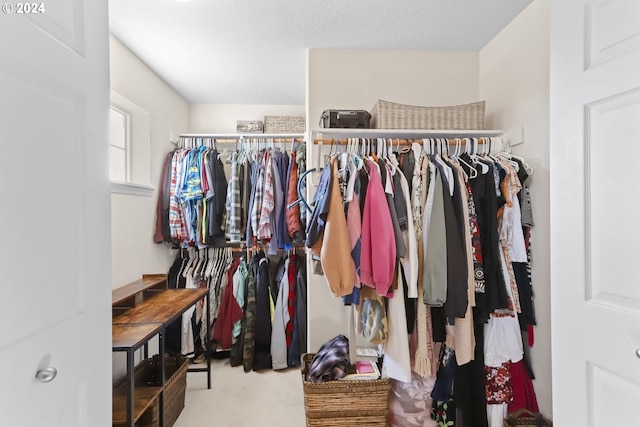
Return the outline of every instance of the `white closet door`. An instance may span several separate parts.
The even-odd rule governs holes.
[[[550,146],[551,168],[551,284],[552,294],[554,423],[559,426],[581,426],[598,427],[638,425],[638,406],[640,398],[640,282],[635,268],[640,264],[640,230],[638,217],[640,212],[639,170],[640,126],[640,2],[636,0],[563,0],[551,2],[551,135]]]
[[[3,2],[0,20],[0,220],[2,227],[0,314],[0,426],[105,427],[111,425],[110,276],[110,190],[108,178],[108,119],[109,97],[108,20],[107,0],[57,0],[32,3]],[[51,368],[58,370],[56,377],[51,380]],[[43,376],[40,382],[35,376],[39,370]]]

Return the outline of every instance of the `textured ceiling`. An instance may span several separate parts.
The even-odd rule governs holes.
[[[111,32],[190,103],[245,104],[303,104],[305,93],[305,48],[337,48],[478,51],[533,0],[223,0],[194,0],[185,3],[172,0],[109,0]]]

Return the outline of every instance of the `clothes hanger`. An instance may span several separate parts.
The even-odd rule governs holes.
[[[422,153],[427,156],[431,154],[430,149],[430,143],[428,139],[424,138],[423,140],[422,138],[422,143],[421,147]]]
[[[195,277],[203,262],[203,251],[199,250],[200,249],[195,249],[196,259],[192,265],[190,272],[191,277]]]
[[[349,146],[350,152],[348,152],[348,168],[350,176],[349,176],[344,194],[344,201],[349,202],[353,199],[355,192],[355,183],[361,169],[364,165],[364,161],[360,159],[353,149],[353,145]]]
[[[214,278],[217,280],[220,276],[220,269],[224,261],[223,258],[224,254],[222,250],[224,248],[215,248],[216,250],[215,256],[214,267],[212,270],[210,278]]]
[[[468,168],[469,170],[470,175],[467,175],[466,170],[465,173],[467,176],[467,178],[473,179],[477,177],[478,176],[478,172],[474,166],[466,162],[463,158],[458,156],[457,160]],[[465,145],[465,148],[463,153],[468,155],[469,144],[470,142],[469,138],[464,138],[460,140],[460,145],[463,141]]]
[[[401,146],[399,137],[397,140],[397,148],[398,152],[403,154],[411,151],[413,143],[409,140],[407,140],[407,144]]]
[[[206,272],[209,265],[211,256],[211,252],[209,247],[202,249],[205,253],[205,260],[202,265],[200,272],[200,276],[204,279],[206,276]]]
[[[206,255],[207,260],[203,268],[202,275],[203,279],[204,278],[210,277],[211,269],[212,271],[213,257],[213,248],[206,248],[207,256]]]
[[[474,154],[472,158],[476,164],[480,165],[481,170],[481,174],[485,174],[489,172],[490,168],[491,160],[485,157],[484,158],[485,145],[482,138],[474,138]],[[482,147],[478,146],[482,143]]]
[[[353,144],[353,138],[349,140],[352,141],[351,150],[351,158],[355,166],[357,171],[360,171],[364,165],[364,161],[361,156],[357,153]]]
[[[393,151],[393,141],[390,137],[388,140],[384,140],[389,142],[389,146],[387,150],[387,161],[390,166],[392,170],[392,175],[395,175],[396,171],[399,166],[399,164],[398,160],[396,156],[396,152]]]
[[[194,277],[202,277],[203,273],[206,268],[207,262],[207,252],[206,248],[202,248],[204,249],[199,249],[200,257],[200,261],[196,268],[194,270]]]
[[[177,277],[179,278],[181,276],[188,261],[188,256],[185,256],[184,249],[182,248],[180,248],[180,255],[182,259],[180,268],[179,268]]]
[[[330,158],[334,153],[334,149],[335,150],[337,151],[337,147],[338,141],[337,143],[336,139],[332,138],[331,143],[329,155]]]
[[[233,255],[232,248],[230,247],[225,247],[224,250],[224,260],[225,260],[223,273],[224,273],[228,270],[230,266],[233,261]]]
[[[226,257],[225,248],[217,248],[217,262],[212,277],[218,278],[219,277],[224,273],[224,267],[226,264]]]
[[[450,160],[449,147],[449,143],[448,139],[444,138],[440,138],[440,142],[442,149],[442,155],[445,159]]]
[[[534,171],[532,167],[527,163],[523,157],[518,156],[511,153],[511,148],[508,143],[508,140],[504,137],[500,137],[502,149],[500,154],[506,156],[510,158],[519,160],[524,168],[526,172],[529,176],[533,175]]]
[[[449,192],[452,197],[455,189],[454,178],[454,174],[452,168],[445,162],[444,158],[449,159],[443,156],[443,151],[448,151],[448,142],[446,139],[436,138],[437,142],[439,153],[438,155],[434,156],[435,161],[441,166],[446,174],[449,185]]]
[[[200,256],[200,252],[196,249],[194,249],[194,260],[189,269],[187,273],[189,277],[190,276],[193,277],[195,276],[195,272],[197,268],[201,261]]]
[[[245,139],[242,135],[239,140],[240,144],[240,150],[237,161],[240,163],[244,163],[246,159],[246,148]]]
[[[495,156],[497,159],[501,159],[502,161],[507,163],[512,166],[515,170],[517,173],[520,169],[520,164],[514,160],[512,156],[508,153],[500,151]]]
[[[183,271],[182,278],[186,278],[194,261],[194,256],[192,247],[187,249],[188,260],[187,264],[184,269]]]
[[[489,152],[488,157],[492,159],[492,160],[496,162],[505,161],[505,159],[503,159],[499,158],[498,154],[496,151],[496,146],[495,142],[497,141],[492,137],[488,137],[489,143]],[[511,161],[507,161],[512,167]],[[519,170],[519,166],[516,165],[515,168],[516,166]]]
[[[459,151],[461,144],[460,138],[454,138],[452,139],[453,145],[453,153],[449,155],[449,161],[453,164],[457,164],[459,167],[460,163],[458,155],[459,157]],[[463,167],[462,171],[465,178],[465,181],[468,181],[468,176]],[[451,147],[450,142],[452,142],[448,139],[445,139],[447,146],[447,147]]]

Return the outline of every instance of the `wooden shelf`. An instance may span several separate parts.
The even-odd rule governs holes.
[[[112,351],[127,352],[127,379],[134,381],[135,372],[134,359],[134,352],[144,345],[144,357],[147,358],[147,343],[155,336],[163,334],[168,324],[181,317],[183,313],[199,301],[205,297],[207,304],[205,310],[208,314],[209,306],[208,289],[168,289],[167,275],[144,275],[142,279],[112,291]],[[130,395],[130,391],[133,384],[125,380],[122,385],[118,385],[113,394],[113,425],[133,427],[142,414],[163,395],[164,387],[135,387]],[[210,357],[207,356],[207,388],[211,389],[211,370]],[[159,421],[165,421],[164,407],[159,407]],[[165,360],[160,358],[161,377],[165,375]],[[164,353],[161,339],[159,341],[159,354]],[[209,337],[207,333],[205,347],[209,347]],[[127,407],[134,408],[129,414]]]
[[[137,387],[135,389],[134,418],[136,422],[140,417],[158,398],[162,390],[162,387]],[[125,426],[127,423],[127,408],[126,404],[127,400],[127,392],[126,387],[118,387],[113,397],[113,402],[112,406],[113,410],[113,418],[112,422],[113,426]]]
[[[160,332],[163,326],[162,323],[150,323],[148,324],[135,324],[131,325],[127,324],[116,324],[112,325],[112,349],[115,351],[119,351],[136,350],[151,339],[154,336]]]
[[[113,324],[128,324],[169,323],[181,316],[186,310],[199,300],[203,298],[207,295],[208,289],[169,289],[150,296],[136,306],[113,318]]]
[[[142,279],[138,280],[127,285],[112,291],[112,307],[118,307],[129,308],[134,307],[138,303],[142,301],[144,296],[144,291],[153,290],[163,290],[167,289],[167,275],[161,274],[155,275],[143,275]]]

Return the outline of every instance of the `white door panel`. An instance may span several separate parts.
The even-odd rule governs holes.
[[[76,131],[75,120],[83,106],[78,105],[80,98],[72,92],[64,95],[43,91],[51,83],[27,81],[0,73],[0,91],[13,101],[11,115],[4,114],[0,118],[0,126],[7,141],[14,141],[5,145],[0,162],[0,172],[13,189],[6,189],[14,193],[0,215],[0,222],[12,225],[7,227],[4,234],[16,257],[31,263],[41,272],[45,283],[39,284],[33,283],[35,278],[11,257],[2,259],[0,263],[4,278],[10,286],[3,287],[4,300],[29,301],[29,310],[35,315],[25,316],[25,304],[12,304],[5,308],[8,318],[22,319],[0,336],[0,349],[82,312],[78,265],[81,265],[79,252],[80,236],[80,184],[76,167],[61,167],[60,158],[68,159],[71,165],[83,162],[78,153],[83,142]],[[51,243],[58,242],[59,246],[56,250],[45,253],[40,248],[44,239]],[[22,181],[31,171],[36,172],[36,185],[28,185],[30,180]],[[64,215],[50,215],[48,207],[64,210]],[[54,182],[64,183],[64,187],[56,188]],[[37,298],[33,298],[33,290],[38,289]]]
[[[45,14],[33,14],[25,15],[31,22],[35,26],[42,30],[46,35],[57,40],[71,50],[84,57],[85,47],[85,33],[84,0],[73,0],[71,1],[58,2],[54,5],[49,4],[44,6],[48,6]]]
[[[640,31],[638,31],[637,22],[640,17],[640,3],[635,0],[602,0],[589,2],[586,7],[586,25],[585,23],[587,50],[587,68],[600,64],[640,48]]]
[[[638,159],[636,151],[640,145],[640,3],[636,0],[566,0],[552,3],[551,68],[551,246],[552,280],[554,424],[561,426],[587,426],[638,425],[634,409],[640,400],[640,360],[635,354],[640,345],[640,290],[635,269],[640,263],[640,228],[636,225],[640,204],[637,188]]]
[[[26,426],[105,427],[111,425],[110,282],[110,199],[108,175],[108,108],[109,104],[108,17],[106,1],[86,0],[60,0],[45,3],[45,12],[39,15],[2,14],[0,28],[0,133],[3,142],[0,157],[0,215],[4,250],[0,260],[1,283],[0,288],[2,334],[0,340],[0,426]],[[49,383],[38,382],[36,372],[49,367],[57,369],[57,376]]]

